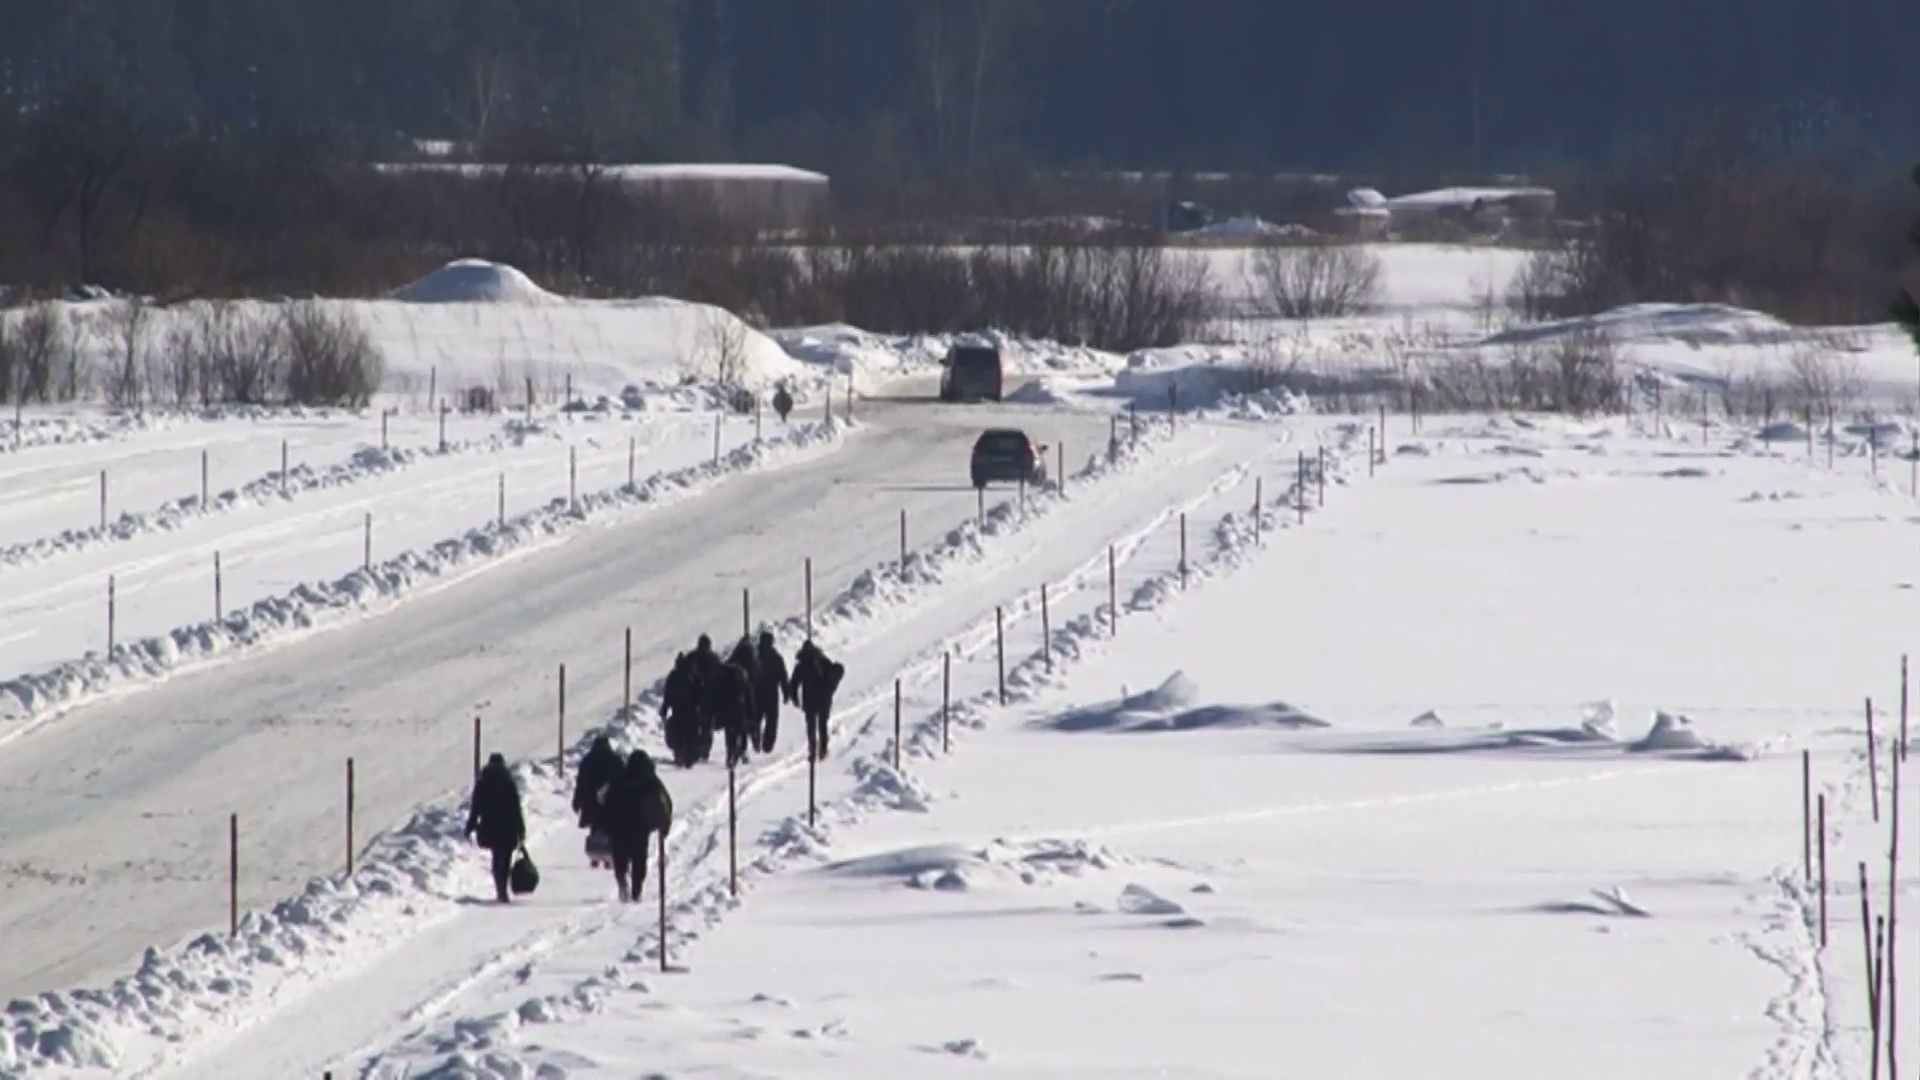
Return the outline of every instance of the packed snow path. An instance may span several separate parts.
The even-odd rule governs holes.
[[[369,836],[424,800],[464,786],[470,777],[472,716],[485,716],[487,747],[521,759],[554,748],[557,666],[567,663],[569,710],[576,732],[617,706],[622,688],[622,629],[633,628],[636,688],[647,685],[703,629],[724,643],[738,633],[741,589],[753,592],[756,620],[792,616],[802,607],[802,559],[812,557],[816,599],[831,595],[858,572],[895,557],[901,509],[917,545],[973,515],[976,501],[965,480],[967,450],[981,427],[1014,422],[1047,441],[1065,437],[1072,464],[1106,443],[1106,417],[1008,410],[872,404],[860,411],[869,426],[836,455],[731,481],[709,496],[639,514],[624,527],[592,528],[535,556],[514,559],[340,632],[329,631],[70,714],[0,752],[0,837],[10,871],[0,889],[0,919],[11,941],[0,960],[0,996],[12,997],[111,975],[148,947],[223,923],[227,813],[241,815],[243,908],[284,896],[340,862],[344,762],[355,758],[360,831]],[[1170,489],[1197,480],[1193,471],[1142,477],[1133,495],[1140,509],[1163,507]]]

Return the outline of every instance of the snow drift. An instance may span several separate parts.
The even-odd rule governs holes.
[[[394,299],[410,303],[496,303],[535,304],[556,302],[560,298],[542,288],[517,268],[480,259],[462,259],[451,262],[393,293]]]
[[[1059,732],[1106,732],[1137,733],[1259,728],[1289,730],[1324,728],[1331,725],[1284,702],[1250,705],[1197,705],[1201,695],[1198,686],[1182,672],[1176,672],[1158,687],[1112,701],[1084,707],[1036,722],[1036,726]]]

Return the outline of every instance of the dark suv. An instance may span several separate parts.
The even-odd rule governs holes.
[[[943,361],[944,368],[940,385],[940,400],[950,402],[984,400],[998,401],[1002,399],[1003,365],[999,351],[991,346],[966,345],[952,347]]]
[[[988,429],[978,438],[973,448],[970,469],[973,487],[982,488],[993,482],[1020,483],[1038,487],[1046,482],[1045,445],[1033,443],[1025,433],[1017,429]]]

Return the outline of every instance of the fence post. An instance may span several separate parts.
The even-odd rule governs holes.
[[[907,537],[907,512],[903,507],[899,512],[899,556],[902,567],[906,563],[908,550]]]
[[[229,813],[229,925],[230,937],[237,937],[238,927],[238,879],[239,865],[238,842],[238,813]]]
[[[664,973],[669,970],[667,907],[666,893],[667,881],[667,855],[666,832],[658,832],[658,880],[657,891],[660,970]]]
[[[504,471],[498,474],[497,495],[497,526],[503,530],[506,514],[506,479]]]
[[[288,496],[288,474],[290,470],[290,464],[288,440],[283,439],[281,443],[281,461],[279,473],[279,480],[280,492],[283,498]]]
[[[476,713],[473,720],[472,743],[472,756],[473,773],[476,778],[481,770],[482,748],[482,717]]]
[[[1064,465],[1064,441],[1056,442],[1057,460],[1057,489],[1064,494],[1066,487],[1067,474]]]
[[[556,772],[564,777],[566,698],[566,664],[561,662],[558,669],[558,698],[557,721],[556,763]]]
[[[941,724],[943,753],[950,751],[950,710],[952,653],[949,649],[943,655]]]
[[[1177,385],[1170,382],[1168,387],[1169,409],[1169,434],[1175,433],[1176,428],[1177,396]]]
[[[1886,1048],[1889,1078],[1896,1078],[1900,1075],[1897,1066],[1897,940],[1898,855],[1900,840],[1900,800],[1902,777],[1901,755],[1897,752],[1890,755],[1891,785],[1889,808],[1890,834],[1888,849],[1888,891],[1886,907],[1885,983],[1884,987]]]
[[[104,532],[107,526],[108,518],[108,472],[105,468],[99,472],[99,528]]]
[[[1881,1013],[1879,1001],[1880,982],[1876,968],[1876,945],[1872,931],[1874,921],[1871,909],[1868,869],[1865,861],[1858,861],[1858,871],[1863,950],[1867,980],[1867,998],[1871,1031],[1870,1050],[1875,1056],[1875,1076],[1877,1072],[1879,1046],[1879,1020]]]
[[[1108,552],[1109,576],[1109,597],[1110,637],[1117,637],[1117,629],[1119,613],[1117,603],[1117,560],[1114,546],[1110,544]]]
[[[1916,430],[1912,436],[1912,446],[1910,450],[1910,497],[1920,498],[1920,430]]]
[[[566,374],[564,382],[565,406],[571,406],[574,400],[573,389],[573,377],[570,371]]]
[[[577,510],[578,506],[577,487],[577,448],[569,445],[569,507]]]
[[[1254,535],[1257,547],[1262,543],[1263,516],[1263,478],[1256,476],[1256,490],[1253,508]]]
[[[439,406],[438,421],[438,448],[440,453],[444,454],[447,450],[446,425],[449,408],[443,404]]]
[[[353,875],[355,856],[354,821],[355,815],[355,770],[354,759],[349,755],[346,764],[346,873],[349,878]]]
[[[804,564],[805,633],[806,639],[811,641],[812,631],[813,592],[812,585],[812,558],[806,557]]]
[[[743,587],[741,599],[743,638],[751,638],[750,601],[750,588]]]
[[[902,747],[902,687],[901,680],[897,675],[894,684],[893,707],[894,725],[893,754],[893,768],[897,772],[901,769]]]
[[[1826,848],[1826,795],[1822,793],[1817,796],[1816,807],[1816,845],[1818,876],[1820,928],[1819,943],[1823,951],[1828,944],[1828,882]]]
[[[389,424],[390,410],[383,408],[381,415],[381,443],[383,451],[389,449]]]
[[[526,418],[531,421],[535,404],[535,390],[533,377],[529,375],[525,379],[526,401]]]
[[[814,746],[814,739],[810,729],[809,742],[808,765],[808,823],[810,828],[816,824],[817,818],[816,787],[816,778],[818,753]]]
[[[1188,545],[1187,514],[1183,510],[1179,517],[1179,541],[1180,545],[1179,572],[1181,587],[1183,591],[1188,587]]]
[[[209,477],[210,471],[209,452],[204,448],[201,452],[200,489],[200,497],[201,507],[204,511],[210,502]]]
[[[631,720],[633,700],[632,695],[632,630],[630,626],[624,630],[623,668],[623,716]]]
[[[1317,448],[1318,457],[1315,476],[1317,485],[1317,506],[1323,508],[1325,503],[1327,456],[1326,449],[1323,444]]]
[[[108,583],[107,598],[107,654],[110,658],[116,647],[117,598],[116,576],[110,574]]]
[[[1815,454],[1815,441],[1812,406],[1810,404],[1804,407],[1804,424],[1806,432],[1808,457],[1809,462],[1813,461]]]
[[[737,899],[739,892],[737,840],[737,790],[736,767],[730,762],[727,770],[728,820],[729,883],[730,895]]]
[[[720,462],[723,413],[716,411],[715,417],[713,439],[713,464],[717,466]]]
[[[1384,398],[1378,403],[1378,425],[1380,433],[1381,441],[1383,448],[1385,443],[1387,430],[1387,410]]]
[[[1002,606],[996,606],[995,612],[996,622],[996,648],[998,672],[998,695],[1000,704],[1004,706],[1007,702],[1006,673],[1004,645],[1004,612]]]
[[[1377,448],[1377,435],[1375,429],[1370,427],[1368,433],[1369,478],[1374,476],[1379,455]]]
[[[1048,587],[1044,582],[1041,586],[1041,604],[1043,643],[1043,657],[1046,669],[1050,673],[1053,669],[1051,641],[1049,599]]]
[[[363,569],[370,572],[371,564],[372,540],[372,515],[369,511],[364,514],[363,527]]]
[[[438,408],[437,387],[437,365],[430,367],[430,378],[428,400],[431,408]]]
[[[1130,401],[1128,405],[1130,432],[1129,445],[1137,443],[1139,435],[1139,430],[1136,401]]]
[[[1899,756],[1904,760],[1908,754],[1909,738],[1908,734],[1909,694],[1909,672],[1908,655],[1902,654],[1900,666],[1900,709],[1899,732]]]
[[[978,487],[976,490],[977,497],[976,524],[978,528],[984,528],[984,487]]]
[[[1802,759],[1803,858],[1806,887],[1811,888],[1814,882],[1813,847],[1813,803],[1811,779],[1811,751],[1803,749]]]
[[[213,584],[215,621],[220,623],[224,618],[223,589],[221,559],[220,553],[216,550],[213,555]]]

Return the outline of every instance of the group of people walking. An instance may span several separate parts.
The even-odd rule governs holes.
[[[678,655],[666,681],[660,708],[667,744],[675,764],[685,769],[710,759],[717,734],[725,738],[726,764],[730,769],[748,761],[748,752],[772,753],[778,735],[781,701],[800,706],[805,720],[810,755],[816,761],[825,759],[833,697],[844,675],[844,666],[828,658],[809,638],[796,652],[791,669],[776,647],[771,632],[762,631],[756,644],[744,635],[724,661],[714,649],[710,638],[702,633],[693,650]]]
[[[709,637],[703,633],[692,651],[679,654],[667,679],[661,709],[667,745],[675,763],[685,768],[710,758],[717,731],[724,735],[728,768],[747,762],[748,751],[771,753],[777,739],[781,701],[801,707],[812,761],[825,760],[833,698],[844,675],[844,666],[828,658],[809,638],[796,652],[791,670],[767,631],[755,643],[744,636],[724,661],[714,652]],[[577,768],[572,803],[580,827],[588,831],[586,846],[590,866],[612,868],[621,902],[639,901],[646,881],[650,841],[670,831],[674,804],[651,755],[637,747],[623,758],[605,735],[597,737]],[[465,833],[491,854],[491,873],[498,903],[510,903],[516,852],[524,857],[527,831],[518,786],[502,754],[494,753],[476,776]]]

